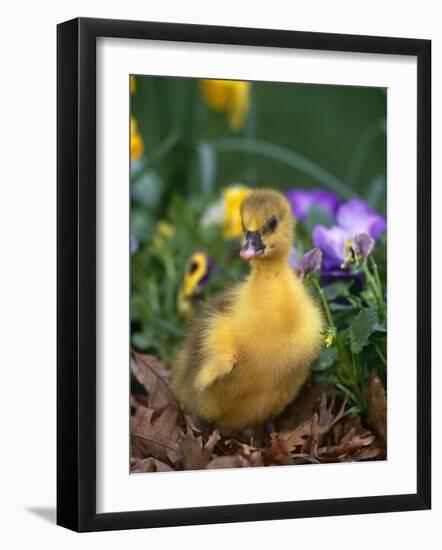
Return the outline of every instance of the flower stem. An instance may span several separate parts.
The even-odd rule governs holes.
[[[374,275],[374,277],[376,284],[378,292],[378,295],[380,302],[383,306],[385,305],[384,301],[382,285],[379,274],[378,268],[376,263],[373,257],[371,255],[370,259],[371,265]]]
[[[330,326],[335,328],[335,326],[332,318],[331,313],[327,299],[324,293],[322,288],[315,277],[313,276],[309,276],[309,280],[312,282],[316,289],[319,295],[323,305],[323,307],[325,311],[327,321]]]
[[[346,345],[344,335],[339,333],[336,340],[336,345],[338,352],[338,357],[337,374],[340,380],[340,382],[336,385],[349,394],[360,410],[365,410],[366,406],[364,397],[359,384],[359,363],[357,363],[357,358]]]
[[[385,367],[387,366],[387,363],[386,358],[380,348],[377,344],[373,344],[376,351],[378,355]]]
[[[171,132],[158,146],[150,155],[145,167],[149,167],[154,165],[165,157],[173,148],[179,142],[179,137],[177,133]]]
[[[369,284],[373,292],[377,302],[379,309],[383,306],[383,302],[382,289],[379,284],[369,267],[367,262],[364,262],[364,273]]]

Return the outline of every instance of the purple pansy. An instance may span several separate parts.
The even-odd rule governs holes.
[[[323,269],[328,272],[335,269],[339,269],[344,259],[344,250],[346,238],[346,234],[345,230],[338,226],[333,226],[329,228],[322,225],[317,225],[313,228],[312,237],[314,245],[322,250],[323,254]]]
[[[307,190],[300,188],[296,188],[287,192],[286,195],[291,205],[294,217],[299,220],[305,222],[308,216],[309,210],[313,205],[324,210],[329,213],[332,217],[334,219],[341,202],[338,196],[330,191],[318,188],[311,190]]]
[[[344,269],[354,264],[359,265],[369,257],[374,247],[374,241],[367,233],[361,233],[352,238],[345,241],[344,248],[344,260],[341,266]]]
[[[130,252],[132,256],[137,251],[139,247],[139,243],[137,239],[132,235],[130,237]]]
[[[360,233],[353,238],[352,245],[352,249],[355,257],[357,261],[361,261],[367,259],[371,253],[374,247],[374,239],[369,235],[365,233]]]
[[[351,238],[358,234],[365,233],[372,237],[376,241],[379,237],[386,229],[386,219],[377,213],[363,200],[359,198],[354,198],[339,207],[336,217],[337,224],[348,232]]]
[[[327,273],[335,272],[336,276],[342,272],[341,266],[345,259],[345,246],[348,241],[365,234],[376,241],[386,229],[386,219],[374,211],[370,207],[366,202],[359,198],[355,198],[340,206],[337,212],[336,217],[337,224],[329,228],[322,225],[315,226],[313,230],[312,237],[314,245],[322,250],[323,254],[323,270]]]
[[[289,264],[294,270],[300,278],[304,278],[307,274],[315,272],[321,270],[322,260],[322,251],[318,248],[314,248],[309,251],[303,255],[300,261],[298,261],[297,256],[297,252],[295,248],[292,248],[289,258]]]

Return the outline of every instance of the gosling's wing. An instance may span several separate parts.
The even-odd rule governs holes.
[[[229,374],[235,365],[235,351],[233,347],[232,336],[228,321],[224,321],[227,313],[233,309],[237,292],[237,287],[232,287],[218,294],[209,300],[192,324],[188,334],[187,347],[188,352],[187,375],[197,389],[201,390],[212,384],[218,379]]]

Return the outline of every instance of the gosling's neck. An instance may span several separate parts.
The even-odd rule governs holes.
[[[251,261],[251,273],[250,277],[253,279],[262,278],[271,278],[278,277],[287,273],[291,274],[291,269],[289,265],[289,253],[285,254],[281,254],[275,257],[257,258]]]

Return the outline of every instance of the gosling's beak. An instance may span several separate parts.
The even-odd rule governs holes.
[[[246,235],[246,239],[242,248],[241,247],[240,256],[242,260],[248,261],[262,254],[265,248],[261,240],[260,233],[257,231],[247,231]]]

